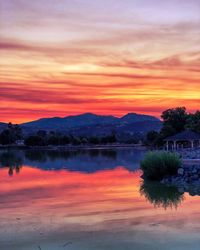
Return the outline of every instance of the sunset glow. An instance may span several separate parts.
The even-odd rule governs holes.
[[[19,123],[43,117],[64,116],[88,112],[120,116],[130,112],[144,113],[159,116],[162,111],[168,108],[179,106],[186,106],[190,112],[200,108],[200,0],[185,1],[173,0],[166,1],[152,0],[98,0],[94,1],[88,0],[61,0],[37,0],[33,1],[19,0],[0,0],[0,108],[1,122],[14,122]]]

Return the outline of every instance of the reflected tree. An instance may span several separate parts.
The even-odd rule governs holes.
[[[112,158],[110,159],[116,160],[117,156],[117,151],[113,149],[108,149],[110,150],[106,149],[108,150],[101,150],[101,155],[105,157]]]
[[[25,156],[28,160],[32,161],[36,161],[42,163],[47,161],[47,156],[45,152],[46,151],[33,150],[29,150],[25,152]]]
[[[97,149],[93,149],[89,150],[89,155],[92,157],[98,157],[100,155],[100,151]]]
[[[132,160],[135,154],[129,153],[125,155],[117,150],[111,149],[83,149],[61,150],[48,150],[30,149],[25,150],[5,150],[0,153],[0,167],[5,167],[9,168],[9,175],[12,176],[15,172],[19,173],[21,168],[23,164],[45,170],[55,170],[66,169],[72,171],[78,171],[90,173],[106,169],[113,169],[119,166],[123,166],[131,171],[137,167],[132,166]]]
[[[0,165],[1,167],[5,167],[9,168],[8,174],[11,176],[13,175],[14,171],[14,169],[17,174],[19,173],[21,168],[22,168],[23,162],[23,158],[18,154],[17,153],[8,151],[9,152],[4,152],[0,154]]]
[[[154,205],[154,207],[163,207],[164,209],[171,208],[177,208],[181,203],[184,199],[184,194],[179,192],[177,187],[171,186],[167,186],[158,182],[146,181],[145,181],[141,184],[140,189],[140,194],[145,197],[148,201]]]

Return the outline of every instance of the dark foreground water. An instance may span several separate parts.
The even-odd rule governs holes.
[[[145,152],[131,149],[123,149],[119,150],[104,150],[74,151],[62,153],[55,152],[15,151],[0,151],[0,250],[57,250],[61,249],[74,250],[159,250],[193,250],[200,249],[200,196],[193,197],[186,193],[182,194],[174,187],[167,187],[154,183],[144,183],[140,178],[139,163]]]

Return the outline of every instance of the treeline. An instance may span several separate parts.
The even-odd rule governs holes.
[[[72,134],[68,134],[60,132],[40,130],[34,133],[28,135],[22,133],[22,130],[19,125],[9,123],[6,129],[3,130],[0,134],[0,145],[18,145],[23,144],[27,146],[35,146],[64,145],[102,145],[118,143],[132,144],[136,144],[140,142],[143,136],[136,134],[131,136],[127,134],[116,135],[116,132],[113,130],[110,134],[103,136],[79,136]]]
[[[150,131],[146,136],[143,134],[136,134],[132,135],[124,133],[122,135],[116,134],[115,130],[109,135],[104,136],[100,137],[94,136],[78,136],[70,134],[66,134],[60,133],[53,131],[48,132],[43,130],[40,130],[34,134],[28,135],[23,135],[22,130],[19,125],[9,123],[6,129],[3,130],[0,134],[0,144],[4,145],[17,144],[17,141],[23,140],[25,145],[30,146],[37,146],[60,145],[83,145],[92,144],[90,145],[107,144],[120,143],[135,144],[140,142],[144,142],[147,146],[163,146],[165,137],[167,137],[183,131],[189,129],[195,132],[200,133],[200,111],[196,111],[194,114],[188,113],[185,107],[179,107],[167,110],[162,113],[161,117],[163,121],[163,125],[160,132],[154,131]]]
[[[200,111],[196,111],[195,113],[188,113],[185,107],[178,107],[176,108],[167,110],[162,113],[161,117],[163,121],[163,125],[161,130],[160,132],[154,131],[150,131],[147,135],[146,140],[146,144],[150,146],[162,146],[164,143],[164,139],[170,136],[172,136],[178,133],[182,132],[187,129],[191,130],[197,133],[200,133]]]
[[[100,144],[110,144],[115,143],[117,142],[117,138],[115,134],[116,133],[113,133],[109,135],[101,137],[93,137],[95,136],[89,137],[78,136],[72,135],[68,135],[61,133],[53,132],[55,131],[48,132],[44,130],[40,130],[33,134],[27,136],[23,135],[22,130],[19,125],[15,124],[9,123],[6,129],[1,132],[0,135],[0,144],[5,145],[9,145],[18,143],[16,142],[22,140],[26,146],[38,146],[59,145],[78,145],[91,144],[95,145]]]
[[[82,145],[91,144],[95,145],[102,144],[109,144],[116,143],[117,139],[115,134],[108,135],[103,137],[86,137],[70,135],[65,135],[60,133],[52,132],[47,133],[47,132],[43,130],[39,130],[35,135],[31,135],[26,138],[24,142],[25,145],[30,146],[39,146],[58,145]]]
[[[46,166],[50,166],[51,169],[51,162],[53,161],[62,159],[64,160],[68,160],[70,159],[81,155],[82,156],[87,155],[85,156],[95,157],[100,156],[108,159],[115,160],[117,156],[117,152],[114,150],[109,149],[104,150],[94,149],[88,150],[81,149],[77,150],[70,151],[44,150],[27,150],[19,152],[17,151],[4,151],[0,152],[0,168],[9,168],[8,174],[12,176],[14,172],[19,173],[23,165],[26,164],[26,160],[31,161],[42,163],[47,163]]]
[[[17,140],[21,140],[23,138],[22,131],[21,127],[20,126],[16,124],[8,123],[8,124],[7,128],[3,130],[0,134],[0,144],[5,145],[14,144]]]

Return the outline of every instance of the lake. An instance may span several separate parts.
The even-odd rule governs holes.
[[[63,152],[45,151],[0,151],[0,250],[58,250],[62,249],[73,250],[166,250],[190,250],[200,249],[200,196],[191,196],[187,193],[181,193],[176,187],[169,187],[156,183],[144,183],[140,176],[139,163],[144,156],[145,151],[128,148],[113,150],[84,150]]]

